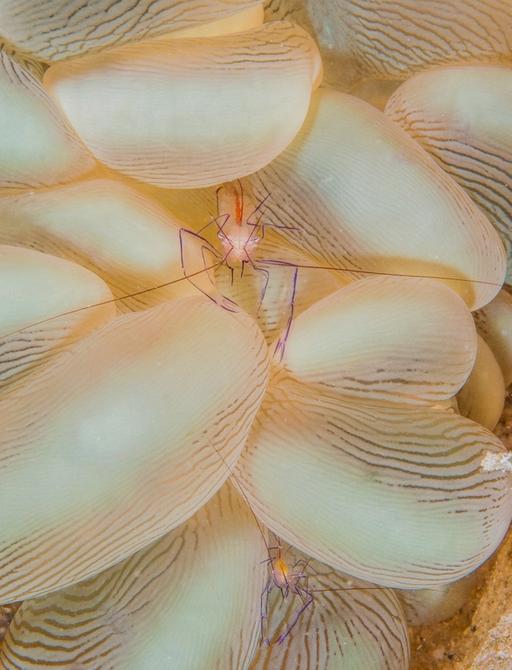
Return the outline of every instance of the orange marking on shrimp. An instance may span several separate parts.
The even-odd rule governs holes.
[[[282,558],[278,558],[275,562],[274,567],[274,571],[277,575],[281,576],[279,578],[285,579],[289,572],[289,569],[287,563]]]
[[[243,203],[243,192],[241,193],[236,192],[235,197],[236,222],[240,225],[242,225],[243,217],[243,212],[244,208]]]
[[[241,183],[238,179],[236,182],[225,184],[217,189],[219,219],[224,218],[223,224],[218,224],[217,234],[224,251],[224,261],[231,270],[240,265],[243,273],[243,266],[248,263],[255,268],[252,255],[261,237],[257,234],[258,222],[254,223],[250,221],[252,215],[259,210],[253,201],[244,191]],[[248,212],[247,218],[244,213]]]

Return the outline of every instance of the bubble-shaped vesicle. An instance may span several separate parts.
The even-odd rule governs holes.
[[[101,50],[128,42],[193,27],[231,15],[243,9],[257,6],[260,0],[138,0],[134,2],[127,0],[89,0],[84,3],[79,0],[41,0],[34,5],[30,0],[0,0],[0,22],[2,34],[25,51],[29,51],[40,59],[49,61],[65,59],[91,51]]]
[[[404,588],[418,588],[447,583],[467,575],[492,554],[508,529],[512,515],[511,476],[502,470],[484,471],[481,465],[485,455],[506,453],[502,443],[491,433],[474,422],[444,410],[352,402],[335,394],[316,390],[282,372],[270,386],[237,469],[238,476],[257,514],[271,530],[301,550],[341,571],[380,585]]]
[[[494,430],[501,416],[505,400],[505,385],[502,372],[491,349],[483,338],[479,335],[477,354],[474,367],[466,383],[457,395],[458,408],[461,414],[482,425],[490,430]]]
[[[473,367],[477,349],[477,338],[472,316],[462,299],[449,288],[433,280],[398,277],[371,277],[353,283],[317,302],[293,321],[281,363],[297,378],[309,383],[316,383],[345,395],[366,400],[380,400],[415,404],[436,403],[451,398],[466,381]]]
[[[503,289],[492,302],[474,314],[475,321],[478,332],[490,347],[500,366],[506,387],[512,382],[512,295]]]
[[[58,107],[49,97],[36,76],[17,62],[4,50],[0,49],[0,188],[11,187],[40,187],[71,180],[92,169],[95,163],[71,129]]]
[[[268,166],[248,178],[258,200],[268,196],[264,213],[271,224],[285,227],[279,233],[320,260],[320,264],[347,269],[356,277],[379,273],[441,277],[465,299],[470,308],[474,309],[490,301],[500,289],[505,275],[505,255],[502,242],[492,225],[463,189],[454,182],[417,143],[382,113],[356,98],[329,90],[321,90],[314,96],[312,107],[302,130],[292,144]]]
[[[393,78],[405,78],[412,73],[437,65],[450,63],[499,62],[512,62],[512,19],[509,0],[452,0],[448,2],[424,0],[266,0],[268,17],[289,17],[310,31],[319,44],[326,67],[326,79],[331,85],[347,87],[359,78],[374,76]]]
[[[426,589],[410,590],[397,590],[396,592],[402,604],[407,621],[412,626],[432,625],[453,617],[465,603],[469,601],[477,586],[480,578],[478,570],[464,578],[450,584]]]
[[[304,603],[299,597],[290,593],[283,604],[281,592],[277,588],[270,595],[268,619],[265,623],[270,640],[275,642],[269,646],[261,646],[251,666],[251,670],[338,670],[343,667],[352,670],[406,670],[409,666],[409,649],[407,625],[398,599],[391,589],[377,589],[358,580],[349,579],[325,565],[293,549],[285,552],[286,561],[292,571],[294,564],[298,562],[295,570],[302,570],[307,577],[307,589],[313,601],[306,608],[289,634],[280,645],[276,641],[283,632],[283,626],[289,624]]]
[[[0,601],[7,602],[49,592],[95,574],[134,553],[189,518],[213,495],[229,475],[229,468],[239,456],[267,383],[268,354],[262,334],[252,320],[241,314],[228,313],[205,298],[184,298],[141,312],[124,315],[76,345],[68,361],[46,374],[42,384],[36,381],[2,399],[0,457]]]
[[[211,21],[190,27],[172,31],[166,36],[172,39],[187,37],[208,37],[243,32],[262,25],[264,21],[264,8],[260,0],[256,0],[256,4],[251,4],[244,9],[240,9],[234,13],[222,18],[217,18]]]
[[[156,39],[54,65],[45,73],[44,86],[58,102],[85,143],[95,156],[110,167],[148,183],[171,188],[188,188],[212,185],[246,175],[267,164],[289,144],[299,130],[307,113],[311,92],[321,66],[317,49],[311,38],[300,28],[288,22],[274,22],[241,34],[207,38],[170,40]]]
[[[512,67],[478,65],[474,66],[446,67],[417,75],[398,88],[387,103],[386,114],[417,140],[470,195],[497,228],[506,244],[508,255],[508,277],[512,277],[512,175],[510,167],[512,163],[512,119],[509,111],[512,105]]]
[[[0,243],[25,245],[79,262],[101,276],[109,285],[117,299],[135,293],[133,298],[117,301],[119,311],[134,310],[157,304],[163,300],[198,292],[183,276],[202,271],[204,264],[199,241],[189,235],[181,239],[181,232],[185,225],[157,202],[119,180],[97,178],[35,192],[21,192],[0,196]],[[205,277],[197,276],[194,281],[198,282]],[[151,290],[165,284],[161,289]],[[182,262],[186,256],[187,264]]]
[[[0,387],[8,382],[19,381],[54,356],[114,318],[116,311],[109,288],[99,277],[81,266],[53,256],[29,249],[0,245]],[[97,307],[88,308],[97,303]]]
[[[0,656],[0,667],[4,670],[26,670],[54,665],[71,669],[78,661],[91,670],[135,670],[172,667],[193,670],[216,667],[232,670],[247,670],[259,635],[260,597],[266,575],[265,548],[254,518],[241,498],[228,484],[208,504],[186,523],[116,567],[94,578],[58,592],[23,604],[11,626]]]

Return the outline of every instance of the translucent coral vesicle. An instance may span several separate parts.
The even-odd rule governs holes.
[[[40,187],[71,180],[92,169],[96,163],[74,133],[56,104],[50,99],[37,78],[4,51],[0,49],[0,188]]]
[[[510,110],[512,103],[512,67],[478,65],[441,68],[417,75],[400,86],[390,98],[385,109],[387,115],[396,122],[427,150],[450,175],[467,191],[497,229],[505,242],[508,258],[508,279],[512,278],[512,175],[510,167],[512,163],[512,121]]]
[[[471,314],[460,297],[449,288],[433,280],[398,277],[371,277],[354,283],[319,301],[295,319],[288,338],[282,364],[299,379],[309,383],[316,383],[348,396],[369,400],[381,400],[405,403],[434,403],[451,398],[467,379],[473,366],[476,354],[476,333]]]
[[[0,584],[0,601],[17,600],[54,590],[95,574],[137,551],[192,516],[230,475],[228,467],[240,453],[265,388],[268,362],[265,341],[254,323],[244,315],[227,313],[205,298],[185,298],[141,312],[123,315],[75,346],[68,360],[47,370],[43,380],[34,376],[32,382],[3,399],[0,426],[0,565],[10,565]]]
[[[88,0],[84,3],[67,0],[40,0],[36,3],[26,0],[0,0],[0,22],[2,34],[24,51],[28,51],[43,60],[61,60],[92,51],[107,49],[117,45],[150,37],[173,31],[179,31],[228,17],[242,10],[257,7],[261,0],[138,0],[134,2],[127,0]]]
[[[115,316],[115,307],[109,287],[95,274],[77,264],[27,248],[0,245],[0,385],[20,379],[26,374],[47,363],[52,356],[70,347],[73,343],[101,327]]]
[[[134,293],[141,293],[133,299],[121,300],[116,304],[121,311],[150,306],[166,299],[180,297],[197,291],[188,281],[178,281],[183,278],[180,237],[180,229],[185,225],[158,203],[121,180],[94,178],[49,189],[0,194],[0,243],[25,245],[78,262],[101,276],[109,285],[117,298]],[[188,238],[186,273],[191,274],[202,269],[204,265],[197,240]],[[157,291],[152,289],[167,282],[170,284]]]
[[[467,575],[490,556],[502,540],[512,517],[512,492],[509,475],[504,472],[484,472],[481,466],[485,453],[506,453],[502,443],[491,433],[475,423],[445,410],[364,403],[306,386],[282,372],[271,384],[237,469],[237,473],[258,515],[271,530],[306,553],[344,572],[380,585],[404,588],[419,588],[446,583]]]
[[[266,0],[268,17],[273,18],[286,16],[304,26],[317,39],[326,67],[326,79],[333,86],[346,88],[361,78],[376,76],[387,78],[403,79],[415,72],[443,64],[480,62],[487,63],[512,62],[510,46],[512,39],[512,17],[509,0]]]
[[[142,550],[126,561],[96,577],[48,596],[23,603],[10,629],[8,640],[0,656],[0,666],[6,670],[29,670],[57,664],[65,668],[73,668],[77,656],[88,668],[118,670],[154,670],[172,667],[182,670],[203,670],[208,667],[235,670],[247,670],[259,633],[260,600],[266,569],[261,560],[263,544],[253,517],[240,496],[227,484],[196,515],[147,549]]]
[[[366,272],[424,276],[443,279],[464,298],[472,310],[490,301],[501,288],[506,270],[503,244],[492,225],[463,189],[435,163],[433,159],[399,127],[379,111],[362,101],[338,92],[321,89],[316,93],[306,122],[295,140],[269,165],[248,178],[257,199],[272,194],[264,213],[270,224],[281,227],[280,233],[288,242],[306,250],[318,260],[321,265],[353,271],[358,279]]]
[[[103,54],[87,56],[50,67],[44,78],[45,87],[59,103],[80,136],[95,156],[110,167],[143,181],[171,188],[189,188],[217,184],[253,172],[269,162],[289,144],[301,126],[306,115],[312,89],[321,68],[317,49],[311,38],[300,28],[288,22],[274,22],[240,34],[190,39],[155,39],[111,50]]]

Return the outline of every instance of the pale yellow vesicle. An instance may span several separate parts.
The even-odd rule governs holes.
[[[508,259],[508,279],[512,279],[512,175],[510,169],[512,161],[512,118],[509,112],[512,105],[512,62],[510,67],[485,65],[446,67],[417,75],[401,86],[392,96],[386,105],[386,114],[395,121],[426,149],[453,178],[467,191],[496,227],[505,242]]]
[[[316,257],[321,264],[351,270],[354,277],[364,276],[364,271],[441,277],[463,297],[472,310],[490,301],[500,289],[506,271],[503,244],[492,225],[463,189],[454,182],[417,143],[382,113],[357,98],[322,89],[314,95],[312,107],[304,127],[292,144],[267,167],[248,177],[256,198],[260,199],[271,193],[272,205],[267,212],[269,223],[290,228],[278,231],[286,240]]]
[[[0,602],[15,601],[56,590],[102,571],[154,541],[190,517],[219,489],[240,453],[266,386],[268,357],[263,335],[246,315],[229,313],[205,298],[184,298],[141,312],[123,315],[74,347],[65,363],[47,371],[42,381],[35,377],[20,390],[3,397],[0,424],[0,541]]]
[[[227,18],[245,9],[256,8],[261,4],[259,0],[155,0],[89,0],[85,3],[79,4],[65,0],[42,0],[35,5],[29,0],[0,0],[0,24],[2,28],[2,35],[23,50],[30,52],[42,60],[52,61],[66,59],[92,51],[99,51],[123,44],[170,32],[196,28],[205,24]]]
[[[57,664],[66,668],[74,668],[78,658],[86,668],[118,670],[164,669],[203,670],[216,667],[231,670],[247,669],[259,637],[260,597],[268,568],[262,562],[266,555],[266,549],[253,517],[240,496],[227,483],[212,500],[183,525],[126,561],[94,578],[58,592],[23,604],[9,630],[8,641],[2,648],[0,663],[2,670],[29,670]]]
[[[405,616],[409,625],[416,626],[432,625],[451,618],[470,600],[479,582],[479,572],[477,571],[462,579],[447,585],[415,590],[400,590],[396,591],[404,609]]]
[[[265,0],[267,18],[290,18],[306,28],[315,38],[319,45],[325,65],[327,82],[333,86],[345,89],[361,78],[376,76],[387,78],[404,79],[413,73],[438,65],[453,63],[512,63],[511,43],[512,39],[512,17],[509,0],[451,0],[447,2],[434,0]]]
[[[109,285],[117,298],[139,292],[136,297],[118,302],[120,311],[133,310],[148,307],[164,300],[198,293],[197,289],[183,276],[200,272],[204,266],[199,241],[188,235],[180,244],[180,230],[188,227],[157,202],[118,180],[96,178],[46,190],[26,191],[0,196],[0,243],[24,245],[80,262],[103,278]],[[196,285],[206,285],[207,276],[199,275],[193,279]],[[175,282],[158,290],[151,289],[170,282]],[[183,265],[182,250],[186,254],[187,262]]]
[[[321,64],[314,41],[300,28],[288,22],[273,22],[240,34],[205,38],[150,40],[51,66],[44,76],[45,87],[62,108],[86,145],[98,159],[110,167],[142,181],[169,188],[192,188],[221,183],[251,173],[267,164],[289,144],[300,128],[307,113],[312,89],[318,79]]]
[[[261,3],[249,7],[229,16],[197,26],[174,31],[168,35],[171,38],[209,37],[237,33],[252,29],[262,25],[264,18],[263,4]]]
[[[13,187],[40,187],[71,180],[92,169],[95,163],[73,132],[56,104],[50,99],[36,76],[13,58],[4,49],[0,52],[0,188]]]
[[[503,289],[494,300],[474,314],[477,330],[490,347],[501,369],[506,387],[512,382],[512,295]]]
[[[463,300],[449,288],[433,280],[398,277],[371,277],[353,283],[316,303],[300,315],[292,324],[282,364],[297,378],[308,383],[316,383],[345,395],[368,400],[392,401],[410,404],[431,404],[450,399],[466,381],[473,367],[476,355],[477,337],[472,317]]]
[[[56,257],[29,249],[0,245],[0,385],[20,379],[47,361],[54,355],[70,347],[72,343],[99,328],[114,317],[116,311],[109,288],[99,277],[81,266]],[[72,313],[59,318],[53,318],[70,311]],[[101,303],[93,309],[86,308],[97,303]]]
[[[269,646],[261,645],[249,670],[339,670],[345,668],[352,670],[406,670],[409,666],[409,647],[406,622],[397,596],[389,589],[374,589],[371,585],[358,580],[350,579],[292,548],[285,554],[287,563],[292,571],[296,560],[303,561],[294,569],[303,571],[307,577],[307,587],[314,600],[299,618],[296,625],[280,645],[275,643],[303,603],[299,597],[290,593],[283,604],[281,592],[276,589],[272,592],[269,602],[269,615],[264,627],[265,633],[274,643]],[[306,579],[299,583],[306,588]]]
[[[486,472],[480,464],[487,453],[506,454],[504,446],[492,433],[466,418],[441,410],[362,402],[310,387],[282,371],[271,383],[242,457],[237,465],[237,473],[255,511],[268,528],[304,552],[347,574],[384,586],[419,588],[448,583],[467,575],[492,555],[508,529],[512,516],[512,496],[511,475],[503,471]]]
[[[477,354],[474,367],[466,383],[457,395],[458,406],[461,414],[491,430],[495,428],[501,416],[505,400],[505,384],[501,370],[492,351],[483,338],[479,336]]]

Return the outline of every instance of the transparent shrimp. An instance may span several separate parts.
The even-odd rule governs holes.
[[[268,600],[273,589],[278,589],[285,601],[290,595],[299,596],[301,603],[294,613],[284,632],[278,638],[276,643],[281,644],[293,629],[306,609],[313,604],[314,598],[308,587],[308,575],[307,570],[308,562],[302,559],[298,560],[290,567],[285,560],[281,544],[276,547],[272,547],[271,550],[277,550],[277,556],[267,558],[270,574],[261,596],[261,639],[264,644],[271,645],[271,640],[264,634],[264,624],[268,618]]]
[[[217,261],[216,270],[223,266],[229,271],[232,286],[236,277],[243,278],[248,267],[257,275],[261,277],[261,288],[255,316],[257,317],[268,290],[270,279],[270,270],[272,265],[291,267],[290,294],[287,307],[288,313],[287,324],[285,329],[286,337],[293,319],[299,267],[293,263],[275,259],[256,260],[256,252],[265,235],[266,228],[281,230],[295,230],[291,227],[270,225],[263,221],[263,207],[270,193],[257,204],[244,189],[241,180],[221,185],[216,191],[217,209],[217,216],[196,232],[188,229],[180,229],[180,249],[184,276],[190,277],[192,268],[196,267],[191,259],[192,247],[188,250],[187,241],[200,242],[204,266],[206,266],[208,257]],[[213,276],[209,288],[200,285],[194,272],[195,276],[190,281],[206,296],[229,311],[236,311],[239,305],[224,295],[219,295]],[[216,239],[220,242],[221,252],[205,237],[211,227],[215,227]]]

